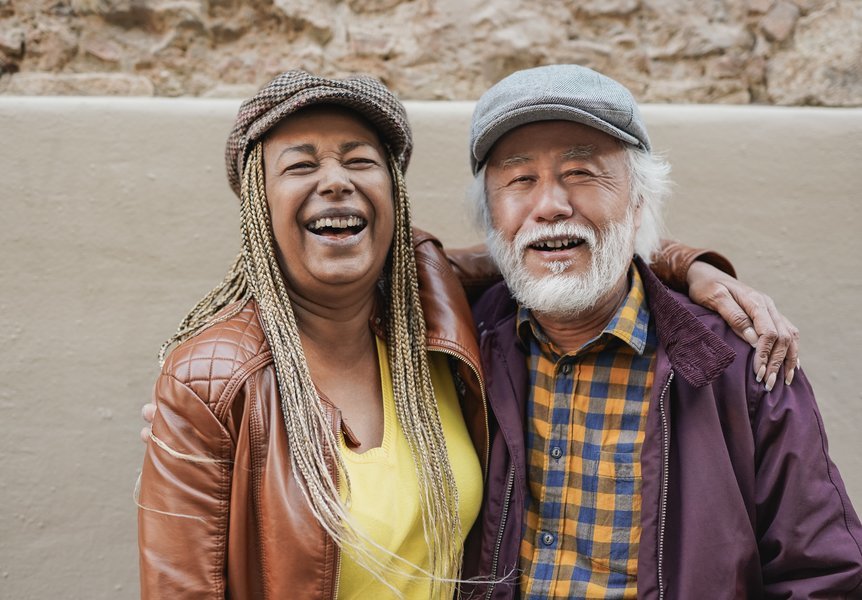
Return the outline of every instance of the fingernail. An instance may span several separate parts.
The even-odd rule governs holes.
[[[756,381],[760,383],[763,379],[765,375],[766,371],[766,366],[762,365],[758,371],[756,377]]]
[[[791,368],[793,369],[790,369],[785,379],[785,384],[789,386],[792,382],[795,374],[795,368]]]
[[[777,373],[771,373],[768,378],[766,382],[765,387],[766,391],[771,391],[773,388],[777,378]]]
[[[758,337],[755,331],[752,327],[747,327],[743,332],[744,339],[753,347],[756,346],[757,341]]]

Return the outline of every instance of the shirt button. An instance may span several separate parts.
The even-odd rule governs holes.
[[[541,539],[543,544],[547,546],[549,546],[553,544],[555,539],[554,535],[548,532],[546,532],[542,535]]]
[[[562,455],[562,451],[560,447],[557,446],[553,446],[550,453],[554,459],[559,459]]]
[[[569,364],[564,364],[561,368],[562,373],[567,374],[569,374],[571,370],[571,365]]]

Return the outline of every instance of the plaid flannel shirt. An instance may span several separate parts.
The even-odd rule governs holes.
[[[517,320],[518,335],[529,351],[531,393],[527,408],[527,452],[531,496],[520,553],[523,598],[636,598],[637,558],[640,537],[641,485],[640,455],[655,366],[656,336],[650,321],[641,277],[633,267],[629,274],[631,285],[626,299],[601,334],[576,351],[562,356],[527,310],[520,307]]]

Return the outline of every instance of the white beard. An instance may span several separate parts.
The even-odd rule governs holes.
[[[573,317],[591,309],[610,293],[627,271],[633,256],[633,247],[635,234],[634,211],[629,208],[623,220],[612,223],[598,234],[595,229],[584,225],[561,222],[532,229],[527,233],[519,233],[511,243],[505,241],[497,230],[489,229],[487,240],[489,250],[515,299],[522,305],[532,311],[556,317]],[[524,265],[524,253],[530,245],[550,237],[556,238],[565,237],[583,239],[591,253],[591,261],[586,273],[564,273],[571,265],[572,261],[553,261],[546,263],[549,274],[542,276],[533,276]]]

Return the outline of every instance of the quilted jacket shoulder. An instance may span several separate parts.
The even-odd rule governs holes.
[[[249,299],[245,304],[233,303],[215,316],[211,324],[193,337],[178,345],[169,355],[163,368],[163,374],[172,377],[189,388],[218,415],[219,408],[248,374],[271,361],[271,353],[261,326],[255,301]]]

